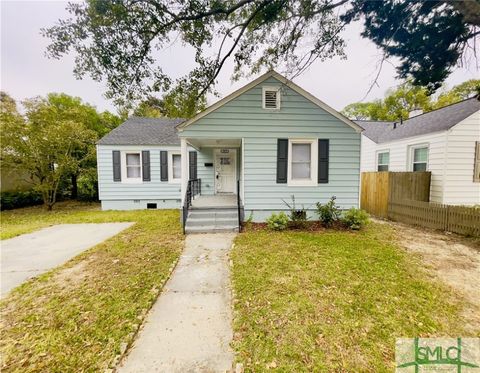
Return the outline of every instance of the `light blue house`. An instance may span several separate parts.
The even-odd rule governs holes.
[[[238,230],[239,215],[252,216],[254,221],[263,221],[274,212],[288,209],[283,201],[289,202],[293,194],[298,206],[304,206],[312,215],[317,202],[326,202],[333,194],[342,208],[359,207],[360,139],[362,128],[278,73],[270,71],[216,103],[189,120],[132,118],[100,140],[97,147],[99,182],[99,194],[103,209],[181,208],[188,231]]]

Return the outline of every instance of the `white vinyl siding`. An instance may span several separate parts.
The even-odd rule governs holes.
[[[443,203],[443,176],[445,161],[445,156],[446,132],[441,132],[425,135],[378,144],[362,135],[362,172],[377,171],[377,154],[388,148],[389,154],[389,171],[394,172],[399,172],[412,171],[411,164],[412,163],[410,154],[412,146],[428,145],[428,171],[432,171],[430,199],[433,202]]]
[[[377,144],[373,141],[364,135],[361,135],[361,172],[365,172],[376,171],[376,158]]]
[[[389,171],[412,171],[409,167],[412,162],[410,156],[410,149],[415,146],[422,145],[428,145],[428,171],[432,172],[431,184],[430,201],[435,202],[456,205],[471,205],[480,204],[480,183],[474,183],[475,142],[480,140],[480,112],[476,112],[447,131],[428,134],[386,143],[377,144],[362,134],[362,163],[361,168],[363,172],[376,171],[376,160],[377,152],[388,147],[390,154]]]
[[[444,194],[444,203],[458,205],[473,205],[480,204],[480,183],[474,182],[475,143],[480,140],[480,110],[473,114],[455,126],[451,128],[448,133],[447,150],[447,161],[445,173],[446,180]]]

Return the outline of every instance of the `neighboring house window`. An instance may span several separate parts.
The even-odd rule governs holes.
[[[476,141],[475,145],[475,149],[474,168],[474,176],[473,181],[476,182],[480,182],[480,141]]]
[[[389,152],[387,151],[377,152],[377,171],[388,171],[389,169]]]
[[[141,152],[123,152],[122,163],[123,168],[122,177],[122,181],[127,182],[142,182],[142,171]]]
[[[170,182],[179,183],[181,180],[181,154],[179,153],[171,152],[170,154],[169,161],[169,165],[168,169],[170,174],[169,176],[169,180]]]
[[[317,156],[318,144],[317,140],[305,140],[289,139],[289,162],[288,183],[294,185],[316,185],[318,154]]]
[[[276,110],[280,109],[280,91],[278,87],[263,87],[263,100],[262,98],[263,104],[263,109],[267,109]]]
[[[424,145],[420,146],[415,146],[411,148],[411,170],[414,171],[427,171],[428,165],[428,146]]]

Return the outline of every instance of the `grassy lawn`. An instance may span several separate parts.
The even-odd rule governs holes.
[[[315,372],[349,371],[354,372],[368,371],[385,372],[394,370],[395,338],[421,336],[473,336],[475,331],[465,331],[460,314],[463,301],[455,298],[451,291],[435,284],[421,267],[418,261],[396,246],[391,227],[375,224],[360,232],[339,232],[329,231],[317,233],[297,232],[249,232],[238,235],[232,255],[233,265],[232,280],[235,293],[234,330],[234,347],[239,361],[244,363],[246,371]]]
[[[103,371],[120,350],[121,343],[129,338],[136,329],[142,315],[149,308],[161,289],[171,267],[179,257],[184,242],[180,227],[178,211],[99,211],[98,205],[86,204],[65,204],[60,206],[51,214],[39,208],[29,208],[2,213],[2,238],[7,238],[58,223],[115,222],[133,220],[136,224],[112,238],[83,253],[65,264],[20,286],[1,302],[1,350],[3,357],[2,371],[31,372],[60,372]]]

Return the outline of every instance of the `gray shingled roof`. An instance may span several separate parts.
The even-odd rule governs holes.
[[[474,97],[457,103],[426,113],[416,116],[404,121],[403,124],[398,123],[394,130],[393,122],[367,121],[354,121],[366,130],[362,133],[377,143],[383,143],[410,137],[448,130],[455,125],[480,109],[480,101]]]
[[[179,145],[180,141],[175,126],[181,123],[186,119],[179,118],[175,119],[165,118],[151,118],[131,117],[125,122],[113,130],[97,142],[101,145]]]

